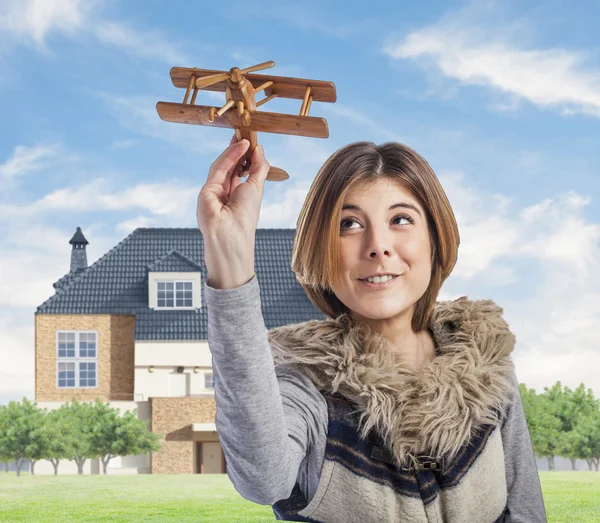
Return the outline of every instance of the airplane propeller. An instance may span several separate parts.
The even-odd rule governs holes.
[[[236,67],[231,68],[229,72],[216,74],[195,79],[195,88],[202,89],[208,87],[216,83],[229,79],[235,82],[240,82],[240,76],[251,72],[258,71],[273,67],[275,65],[274,61],[268,61],[241,70]]]

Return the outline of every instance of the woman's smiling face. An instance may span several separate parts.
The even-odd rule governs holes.
[[[348,307],[356,319],[391,320],[402,317],[402,323],[411,319],[413,306],[426,291],[431,277],[431,246],[425,211],[406,188],[393,180],[381,179],[371,184],[354,187],[345,195],[339,228],[340,232],[340,251],[339,282],[331,287],[338,299]],[[374,288],[359,280],[377,273],[389,273],[399,275],[382,288]],[[414,207],[396,206],[396,204],[407,204]]]

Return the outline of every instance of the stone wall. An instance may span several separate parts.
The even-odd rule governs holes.
[[[161,450],[151,454],[151,473],[191,474],[196,473],[195,441],[199,440],[208,441],[218,441],[217,432],[203,433],[193,433],[191,425],[195,423],[214,423],[216,412],[216,404],[214,398],[176,397],[149,398],[151,413],[151,428],[152,432],[162,435]]]
[[[75,398],[81,401],[93,401],[97,396],[103,401],[134,401],[134,339],[135,315],[75,315],[35,314],[35,401],[70,401]],[[57,330],[97,330],[97,388],[57,388]]]

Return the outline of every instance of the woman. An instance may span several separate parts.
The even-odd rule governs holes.
[[[503,310],[490,300],[435,302],[440,288],[455,265],[459,240],[455,219],[444,192],[427,162],[411,149],[400,144],[353,143],[337,151],[324,164],[313,183],[298,220],[291,268],[312,302],[328,318],[266,330],[262,316],[258,283],[254,270],[254,242],[268,165],[260,146],[255,149],[248,178],[243,184],[234,167],[250,145],[245,139],[237,143],[234,136],[229,148],[214,162],[198,200],[198,224],[203,236],[208,279],[204,286],[209,319],[208,334],[215,378],[216,424],[231,481],[244,498],[272,506],[276,519],[326,522],[546,522],[546,517],[537,469],[510,356],[515,340],[501,314]],[[389,273],[382,282],[370,276]]]

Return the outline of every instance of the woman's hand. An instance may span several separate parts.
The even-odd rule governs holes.
[[[265,182],[270,166],[265,159],[260,144],[254,149],[248,178],[243,183],[237,173],[236,166],[248,149],[250,144],[248,140],[238,142],[234,134],[229,146],[210,167],[207,181],[201,190],[198,198],[197,215],[198,226],[203,236],[205,251],[205,262],[210,276],[211,286],[226,284],[227,288],[237,282],[239,286],[251,278],[254,272],[254,251],[255,233],[258,221]]]

